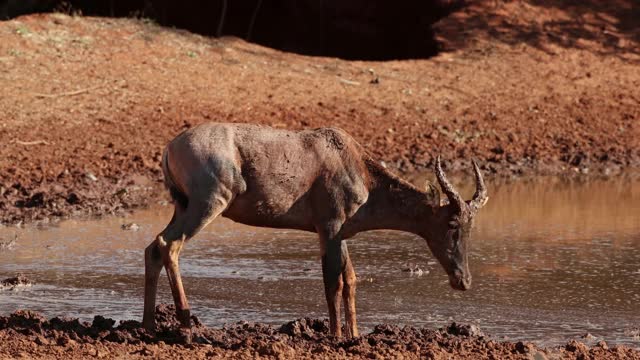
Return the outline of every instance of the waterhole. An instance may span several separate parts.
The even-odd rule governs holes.
[[[365,331],[382,322],[415,326],[442,327],[452,321],[475,324],[498,340],[528,340],[546,346],[554,346],[589,333],[599,340],[639,347],[640,304],[640,178],[623,177],[615,179],[582,181],[544,178],[490,184],[490,201],[477,217],[472,236],[470,259],[474,287],[465,293],[451,289],[445,274],[428,250],[425,241],[411,234],[391,231],[364,232],[348,242],[358,277],[357,298],[358,318],[361,330]],[[136,212],[127,217],[85,221],[68,220],[52,227],[0,228],[0,241],[7,243],[17,235],[16,241],[0,250],[0,277],[5,278],[22,272],[35,282],[34,286],[0,290],[0,313],[5,315],[18,309],[29,309],[42,312],[49,317],[63,315],[89,320],[98,314],[118,319],[140,319],[142,312],[143,286],[143,250],[171,217],[170,204]],[[225,219],[218,219],[188,243],[182,253],[181,266],[184,282],[193,313],[211,327],[244,320],[280,324],[298,317],[326,317],[318,244],[314,234],[296,231],[256,228],[237,224]],[[159,302],[172,302],[165,274],[160,281]],[[138,231],[124,230],[120,226],[131,223],[139,225]],[[463,192],[468,196],[473,192],[470,187]]]

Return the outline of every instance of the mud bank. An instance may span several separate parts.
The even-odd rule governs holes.
[[[406,174],[432,167],[435,155],[442,154],[447,171],[468,169],[471,157],[477,158],[488,175],[513,176],[549,174],[607,176],[640,167],[640,122],[640,76],[636,70],[640,59],[639,28],[634,26],[638,13],[633,1],[549,5],[534,1],[495,2],[476,1],[434,24],[437,37],[446,50],[431,59],[378,62],[304,56],[281,52],[233,38],[214,39],[161,27],[147,21],[69,16],[60,14],[31,15],[0,23],[0,69],[4,69],[0,113],[0,223],[14,223],[119,213],[164,199],[159,163],[163,145],[181,131],[204,121],[242,121],[293,129],[341,126],[390,168]]]
[[[161,305],[157,307],[157,334],[153,335],[141,328],[140,322],[132,320],[122,321],[118,324],[113,320],[97,315],[91,324],[68,318],[56,317],[48,320],[36,312],[18,311],[8,316],[0,317],[0,357],[77,358],[126,356],[131,358],[154,357],[187,357],[191,358],[220,357],[249,358],[261,357],[270,358],[417,358],[447,358],[451,356],[462,359],[499,358],[503,359],[556,358],[626,359],[640,359],[640,352],[624,347],[609,347],[603,341],[591,347],[577,341],[571,341],[564,347],[552,349],[541,349],[533,344],[520,342],[516,343],[497,341],[486,335],[475,326],[451,324],[446,328],[437,330],[387,325],[379,325],[370,333],[355,339],[336,339],[328,336],[328,324],[326,320],[310,319],[298,319],[278,327],[256,323],[243,322],[216,329],[206,327],[193,315],[193,345],[181,344],[173,306]]]

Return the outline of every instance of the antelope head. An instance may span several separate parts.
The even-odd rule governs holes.
[[[451,287],[458,290],[468,290],[471,286],[471,276],[468,265],[468,250],[469,240],[474,218],[480,208],[484,206],[488,200],[487,191],[478,165],[473,161],[476,189],[472,200],[465,201],[454,188],[445,175],[441,167],[440,157],[438,156],[435,166],[435,174],[438,182],[448,201],[435,209],[435,223],[426,230],[423,236],[427,241],[429,247],[448,275]]]

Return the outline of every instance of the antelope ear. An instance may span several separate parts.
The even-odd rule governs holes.
[[[429,181],[427,180],[425,183],[425,189],[429,202],[437,206],[440,206],[441,202],[439,189]]]

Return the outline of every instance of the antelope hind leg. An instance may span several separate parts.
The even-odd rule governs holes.
[[[345,336],[349,338],[360,336],[357,328],[355,294],[356,290],[356,276],[348,251],[346,242],[343,241],[342,248],[342,255],[345,265],[342,275],[344,286],[342,293],[345,316]]]

